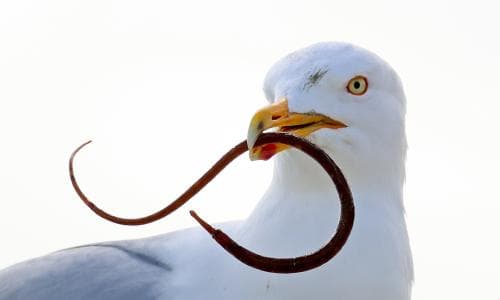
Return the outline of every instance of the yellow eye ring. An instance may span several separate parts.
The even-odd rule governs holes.
[[[350,80],[347,85],[347,91],[352,94],[358,96],[362,95],[367,91],[368,87],[368,83],[367,79],[363,76],[356,76],[351,79]]]

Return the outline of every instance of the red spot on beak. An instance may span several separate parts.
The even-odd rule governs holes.
[[[267,160],[271,158],[273,155],[277,153],[277,145],[273,143],[269,144],[266,144],[262,146],[260,150],[260,154],[259,158],[263,160]]]

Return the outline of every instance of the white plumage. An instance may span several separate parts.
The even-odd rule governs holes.
[[[332,155],[345,174],[352,190],[356,208],[356,219],[351,236],[341,252],[324,266],[304,273],[284,275],[267,273],[249,268],[228,255],[204,232],[196,228],[139,240],[102,243],[64,250],[12,266],[0,272],[0,299],[326,299],[343,300],[364,299],[395,300],[410,299],[413,272],[402,198],[406,144],[404,125],[405,117],[405,97],[397,74],[377,56],[363,49],[345,43],[320,43],[290,54],[275,64],[266,77],[264,91],[270,103],[286,97],[290,111],[301,113],[318,113],[343,122],[348,127],[336,130],[322,129],[311,133],[307,138]],[[317,249],[329,239],[337,224],[339,212],[338,197],[332,183],[316,163],[296,150],[287,150],[276,155],[273,181],[248,220],[222,225],[223,229],[244,245],[257,252],[269,256],[284,257],[299,256]],[[346,89],[349,79],[359,75],[368,79],[368,91],[361,96],[350,94]]]

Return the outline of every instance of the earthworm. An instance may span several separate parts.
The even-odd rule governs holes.
[[[273,143],[285,144],[299,149],[317,161],[327,173],[336,187],[341,207],[340,219],[335,234],[322,248],[311,254],[292,258],[276,258],[259,255],[241,246],[222,231],[214,228],[197,215],[194,211],[190,211],[191,216],[210,234],[216,242],[237,259],[248,266],[267,272],[278,273],[295,273],[307,271],[321,266],[333,258],[344,246],[351,232],[354,222],[355,210],[352,195],[348,184],[340,169],[330,157],[322,149],[302,138],[287,134],[274,132],[261,134],[257,140],[255,146]],[[199,179],[180,196],[166,207],[148,216],[139,218],[123,218],[112,215],[99,208],[87,198],[78,185],[74,175],[73,163],[75,155],[85,146],[92,141],[88,141],[77,148],[72,154],[69,161],[69,170],[71,182],[80,199],[97,215],[109,221],[124,225],[144,225],[158,220],[168,215],[183,205],[206,185],[237,157],[248,150],[246,141],[239,143],[224,155]]]

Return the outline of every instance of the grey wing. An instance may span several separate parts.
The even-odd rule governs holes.
[[[160,291],[165,290],[165,286],[171,274],[171,269],[169,265],[160,259],[153,249],[154,241],[138,240],[134,241],[112,242],[78,247],[60,251],[15,265],[0,271],[0,299],[109,299],[156,299],[160,297],[165,298],[166,295],[160,295]]]

